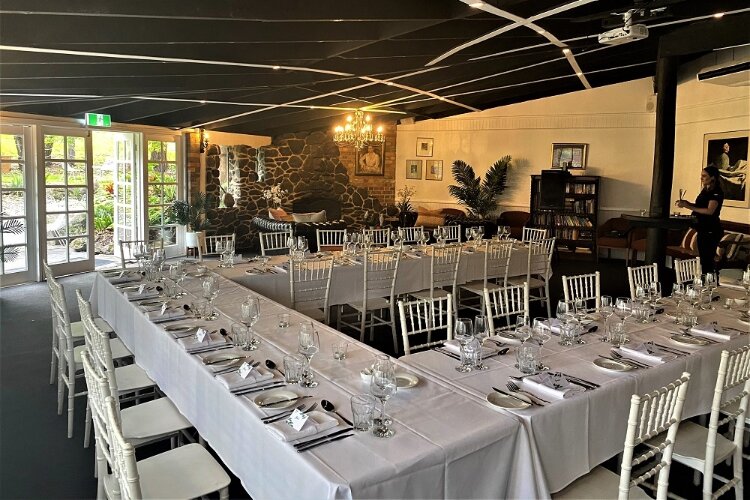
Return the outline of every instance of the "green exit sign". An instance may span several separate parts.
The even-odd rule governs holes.
[[[111,119],[110,115],[106,114],[89,113],[85,113],[85,122],[87,126],[106,127],[111,127]]]

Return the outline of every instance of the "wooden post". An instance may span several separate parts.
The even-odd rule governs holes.
[[[671,195],[674,164],[675,124],[678,58],[674,57],[660,57],[657,62],[656,76],[657,92],[654,161],[649,213],[650,217],[668,218],[671,210]],[[647,231],[646,262],[650,264],[655,262],[664,267],[666,256],[666,227],[650,227]]]

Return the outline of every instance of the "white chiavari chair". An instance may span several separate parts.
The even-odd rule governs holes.
[[[125,240],[119,241],[120,256],[121,262],[121,266],[123,269],[127,267],[127,264],[133,264],[137,263],[136,253],[138,253],[138,249],[141,245],[146,248],[156,248],[163,249],[164,243],[162,239],[151,241],[140,239],[134,240]]]
[[[485,240],[484,245],[484,262],[483,279],[475,281],[463,285],[458,289],[462,292],[465,291],[469,293],[469,299],[479,297],[479,307],[468,301],[463,300],[464,297],[460,297],[459,302],[461,306],[478,312],[478,314],[482,314],[484,310],[484,289],[495,289],[507,285],[509,264],[511,256],[512,246],[512,242],[504,241]]]
[[[459,242],[461,241],[461,225],[448,225],[446,226],[438,226],[437,230],[442,230],[444,235],[446,235],[445,241],[446,243]]]
[[[600,273],[598,271],[594,273],[572,276],[562,275],[564,298],[566,302],[578,299],[585,300],[587,309],[592,310],[599,311],[601,303],[601,296]]]
[[[134,363],[115,367],[116,355],[112,348],[114,344],[106,332],[102,331],[92,319],[90,304],[80,295],[80,290],[76,290],[77,298],[85,334],[86,345],[81,347],[90,354],[99,370],[107,375],[111,393],[116,395],[121,401],[130,401],[135,400],[138,404],[147,391],[151,395],[156,394],[156,385],[141,367]],[[87,406],[85,418],[84,447],[88,447],[90,442],[92,417],[91,408]],[[76,368],[81,371],[80,355]]]
[[[489,332],[495,332],[499,330],[505,330],[516,327],[511,321],[511,317],[515,317],[520,316],[529,318],[529,290],[527,282],[520,285],[512,285],[500,288],[483,290],[485,307],[485,314],[488,319]],[[506,323],[506,327],[495,326],[495,319],[505,318]]]
[[[288,253],[290,248],[288,239],[292,237],[292,231],[277,231],[275,232],[259,232],[260,239],[261,253],[265,257],[269,251],[274,255]]]
[[[409,355],[414,351],[429,348],[442,343],[453,338],[453,321],[452,298],[450,294],[445,297],[433,299],[420,299],[408,302],[398,301],[401,330],[405,355]],[[427,339],[416,345],[412,345],[412,338]],[[438,340],[433,340],[433,334],[438,334]]]
[[[628,276],[631,299],[636,300],[636,289],[639,287],[645,287],[647,290],[650,284],[658,281],[658,267],[656,263],[653,264],[635,267],[628,267]]]
[[[525,281],[528,285],[531,293],[530,297],[530,301],[535,302],[540,302],[546,304],[547,312],[547,316],[551,318],[551,307],[549,297],[549,283],[552,274],[551,263],[555,247],[555,238],[546,238],[541,240],[528,242],[528,250],[527,271],[526,276],[513,277],[508,279],[508,284],[519,284]],[[538,290],[538,295],[533,294]]]
[[[134,446],[125,439],[118,419],[116,404],[113,398],[108,397],[105,402],[105,411],[110,442],[112,460],[110,465],[118,482],[120,498],[124,500],[132,500],[156,498],[198,498],[218,491],[221,500],[228,499],[228,486],[231,480],[224,470],[208,451],[198,444],[190,444],[167,451],[140,461],[136,461]]]
[[[171,439],[171,448],[175,447],[175,438],[183,431],[192,427],[189,421],[182,416],[170,400],[165,397],[122,409],[120,408],[118,400],[114,398],[117,414],[125,440],[136,448],[151,443],[169,438]],[[95,445],[96,474],[98,481],[98,491],[97,498],[114,498],[120,493],[115,481],[108,469],[108,462],[106,456],[109,452],[108,440],[102,441],[102,432],[107,427],[104,423],[105,399],[111,396],[107,375],[98,370],[90,352],[87,350],[82,353],[82,363],[88,391],[88,402],[94,427]]]
[[[624,500],[630,498],[651,499],[639,485],[652,487],[645,482],[658,474],[658,479],[656,496],[657,500],[666,500],[671,463],[690,375],[684,372],[680,378],[664,387],[641,396],[632,395],[620,475],[600,466],[595,467],[590,473],[578,479],[559,493],[552,495],[554,499],[563,498],[575,499],[586,498],[617,498]],[[635,447],[648,441],[651,445],[648,450],[634,458]],[[644,470],[642,465],[660,453],[661,457]],[[633,467],[639,467],[637,477],[632,478]]]
[[[422,237],[424,233],[424,226],[411,226],[407,227],[402,227],[397,230],[403,235],[403,244],[415,244],[419,242]]]
[[[74,425],[74,397],[85,396],[87,391],[76,392],[76,379],[83,376],[80,358],[81,352],[85,349],[85,345],[76,345],[73,330],[74,324],[83,331],[85,339],[85,328],[82,321],[71,323],[64,287],[54,278],[50,277],[47,281],[51,292],[53,316],[53,323],[58,344],[57,391],[58,415],[62,414],[67,399],[68,411],[68,438],[72,438]],[[116,359],[121,360],[132,357],[132,353],[122,344],[120,339],[109,339],[109,333],[104,332]],[[95,322],[101,324],[111,330],[106,322],[98,318]],[[67,398],[64,396],[67,391]]]
[[[394,351],[397,351],[397,338],[395,312],[395,283],[400,261],[400,251],[379,251],[373,253],[365,252],[363,260],[364,283],[363,288],[363,302],[350,303],[340,307],[337,322],[337,329],[341,330],[341,326],[352,328],[360,333],[360,341],[364,342],[365,330],[370,329],[370,341],[374,339],[374,327],[381,325],[390,326],[393,338]],[[351,313],[346,312],[346,307],[353,309]],[[383,313],[387,312],[387,316]]]
[[[450,294],[453,300],[453,309],[454,315],[457,314],[457,273],[460,262],[462,247],[460,243],[455,243],[442,246],[433,246],[430,263],[430,289],[424,290],[408,294],[415,299],[428,299],[443,298]],[[451,288],[447,292],[445,288]]]
[[[342,249],[347,236],[347,229],[316,229],[317,252],[330,251],[338,251]]]
[[[689,467],[703,474],[703,500],[716,499],[734,488],[737,499],[743,498],[743,459],[742,454],[744,423],[747,414],[750,395],[750,345],[733,351],[722,351],[711,409],[708,428],[690,421],[683,422],[678,432],[673,452],[673,460]],[[714,474],[714,466],[731,457],[733,467],[733,477],[728,479]],[[729,439],[718,432],[718,428],[728,423],[735,429],[733,439]],[[713,491],[714,478],[725,484]]]
[[[692,283],[695,278],[701,276],[702,270],[699,257],[692,259],[675,259],[673,267],[674,267],[676,278],[677,284]]]
[[[384,247],[389,245],[390,232],[390,228],[370,229],[363,229],[363,235],[370,235],[370,240],[373,246]]]
[[[329,257],[320,259],[290,259],[290,291],[292,308],[320,321],[328,323],[330,319],[329,304],[329,298],[333,259]]]
[[[234,253],[236,237],[234,233],[230,235],[216,235],[208,236],[204,233],[200,233],[198,244],[198,248],[199,260],[201,260],[206,256],[213,256],[221,254],[229,248]]]
[[[539,241],[543,240],[548,238],[548,233],[547,229],[537,228],[531,228],[524,226],[522,232],[522,242]]]

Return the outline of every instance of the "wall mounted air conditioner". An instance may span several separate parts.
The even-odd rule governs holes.
[[[717,66],[706,68],[698,72],[697,77],[698,81],[701,82],[734,87],[745,86],[750,86],[750,60],[744,60]]]

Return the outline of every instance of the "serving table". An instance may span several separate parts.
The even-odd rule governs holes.
[[[530,445],[518,419],[461,390],[442,377],[420,373],[418,386],[397,392],[388,402],[389,414],[394,420],[395,437],[380,440],[369,433],[363,433],[300,453],[268,432],[259,417],[267,415],[252,402],[253,395],[233,396],[203,364],[199,356],[189,354],[162,326],[154,323],[101,274],[97,273],[90,298],[99,315],[110,323],[144,369],[200,433],[253,498],[502,498],[537,498],[547,496],[541,471],[534,469]],[[368,392],[368,385],[360,376],[361,369],[370,366],[377,351],[317,322],[321,346],[311,365],[320,384],[314,389],[286,386],[296,392],[330,400],[344,416],[351,419],[349,396]],[[261,342],[259,349],[248,353],[258,362],[270,359],[280,366],[284,355],[297,351],[299,324],[310,319],[261,296],[261,318],[254,328]],[[241,303],[249,295],[259,295],[225,278],[220,278],[220,294],[214,303],[220,313],[216,321],[187,319],[166,324],[203,324],[207,329],[230,328],[232,321],[240,317]],[[183,284],[188,296],[172,301],[176,305],[186,304],[201,293],[201,279],[189,277]],[[331,346],[342,340],[352,341],[345,361],[333,360]],[[278,328],[277,313],[290,314],[289,328]],[[397,360],[398,369],[409,370],[408,366]]]
[[[623,372],[608,371],[593,364],[598,355],[610,356],[611,344],[600,341],[604,325],[599,321],[599,331],[581,336],[587,343],[566,347],[560,346],[556,335],[542,347],[542,362],[554,370],[601,385],[600,387],[543,406],[517,410],[503,410],[519,419],[529,434],[536,469],[542,470],[549,492],[557,492],[598,465],[622,451],[631,396],[657,389],[675,380],[685,371],[692,374],[683,413],[683,419],[709,412],[721,353],[725,349],[735,349],[750,344],[750,335],[741,335],[740,331],[749,332],[750,328],[738,320],[738,311],[725,311],[721,305],[727,297],[738,298],[744,295],[741,291],[720,287],[717,291],[722,298],[713,311],[705,311],[699,318],[700,323],[716,321],[722,326],[734,329],[731,340],[696,348],[679,345],[669,338],[682,329],[661,314],[657,321],[649,324],[628,323],[628,333],[632,344],[648,341],[685,351],[689,354],[650,368]],[[485,362],[489,370],[460,373],[454,369],[458,362],[434,350],[429,350],[403,357],[399,360],[422,375],[440,379],[462,393],[473,396],[478,403],[497,387],[505,390],[509,377],[522,375],[515,366],[514,349],[510,355],[489,358]]]

